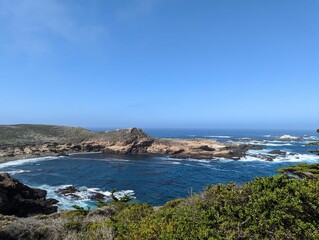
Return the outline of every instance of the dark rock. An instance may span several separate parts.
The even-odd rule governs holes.
[[[185,150],[184,149],[180,149],[180,150],[175,151],[171,154],[174,155],[175,155],[183,153]]]
[[[6,173],[0,173],[0,213],[4,215],[15,215],[19,217],[27,217],[32,215],[41,214],[49,214],[57,212],[57,206],[54,206],[58,201],[54,199],[46,199],[47,192],[44,190],[31,188],[23,184],[17,180],[10,177],[10,175]]]
[[[253,157],[259,158],[266,161],[273,161],[276,157],[276,156],[264,154],[251,154],[253,155],[249,155]]]
[[[115,154],[116,152],[114,150],[107,148],[105,148],[101,151],[105,154]]]
[[[79,151],[83,148],[79,145],[74,145],[76,146],[71,147],[71,149],[77,151]]]
[[[290,153],[287,155],[293,156],[297,154],[298,153]]]
[[[214,151],[215,149],[210,147],[206,145],[202,145],[204,146],[200,146],[198,149],[206,151]]]
[[[267,153],[271,154],[282,155],[283,155],[283,156],[287,154],[286,152],[279,150],[273,150]]]
[[[264,149],[264,147],[260,145],[249,145],[249,150],[260,150]]]
[[[80,196],[75,193],[81,192],[78,189],[73,186],[68,186],[64,188],[57,189],[55,192],[73,200],[80,200],[81,198]]]
[[[77,192],[81,192],[73,186],[68,186],[64,188],[57,189],[55,192],[60,194],[62,195],[66,195],[73,194]]]
[[[151,146],[154,141],[155,140],[149,139],[144,139],[140,141],[138,141],[137,136],[135,140],[134,138],[132,141],[132,146],[124,153],[127,154],[131,154],[146,153],[149,146]]]
[[[97,192],[93,193],[94,194],[90,195],[90,200],[96,201],[99,200],[103,200],[105,197],[106,196],[100,193],[95,193]]]

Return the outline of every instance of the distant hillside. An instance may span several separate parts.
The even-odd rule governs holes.
[[[166,156],[177,158],[184,158],[207,159],[225,158],[237,160],[244,156],[249,149],[256,147],[245,144],[231,143],[223,143],[211,140],[203,139],[156,139],[151,137],[140,129],[133,128],[104,132],[95,132],[78,127],[72,127],[47,125],[21,124],[19,125],[0,125],[0,162],[22,158],[68,155],[72,153],[87,152],[103,152],[109,154],[148,154]]]
[[[0,125],[0,145],[17,145],[32,144],[55,143],[63,144],[64,143],[79,143],[85,141],[126,141],[138,138],[151,138],[141,130],[135,128],[111,131],[109,132],[93,132],[89,130],[83,128],[77,127],[72,127],[49,125],[23,124],[17,125]]]

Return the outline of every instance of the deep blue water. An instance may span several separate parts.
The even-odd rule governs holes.
[[[49,196],[59,199],[61,208],[68,208],[74,204],[85,206],[89,205],[93,206],[94,202],[87,200],[87,195],[92,191],[99,191],[106,194],[114,188],[120,191],[119,195],[127,190],[134,190],[135,201],[148,202],[154,205],[162,205],[167,201],[175,198],[188,196],[193,192],[198,192],[203,190],[207,184],[226,183],[233,181],[239,184],[252,180],[257,176],[270,176],[276,174],[275,170],[281,167],[302,162],[319,162],[319,156],[308,154],[309,147],[307,143],[318,140],[315,131],[286,131],[208,130],[157,130],[148,129],[147,132],[153,136],[159,137],[200,138],[216,139],[222,141],[248,142],[264,146],[264,150],[251,152],[255,154],[277,149],[296,154],[278,158],[273,162],[268,162],[255,157],[249,157],[236,161],[224,159],[210,161],[189,159],[184,160],[150,156],[122,156],[116,158],[101,154],[83,154],[64,157],[23,160],[0,164],[0,171],[6,171],[12,174],[16,178],[31,186],[38,187],[48,190]],[[82,200],[75,202],[54,193],[57,188],[69,184],[80,188]],[[279,140],[280,136],[287,134],[304,137],[302,141],[294,141],[288,142]]]

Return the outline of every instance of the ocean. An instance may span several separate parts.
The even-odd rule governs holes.
[[[146,129],[147,134],[157,137],[180,138],[203,138],[216,140],[224,142],[243,142],[263,146],[263,150],[250,150],[248,156],[237,161],[226,159],[209,160],[177,159],[162,157],[135,155],[137,156],[110,156],[99,153],[81,154],[59,157],[49,157],[14,161],[0,164],[0,171],[9,173],[15,178],[30,186],[44,189],[48,191],[48,196],[59,200],[59,209],[71,209],[73,205],[93,208],[97,205],[95,201],[90,200],[90,196],[96,192],[103,194],[109,200],[111,189],[117,189],[116,196],[122,196],[126,194],[133,196],[135,202],[147,202],[155,206],[161,205],[170,200],[177,198],[186,197],[198,192],[203,191],[206,186],[212,184],[233,182],[241,184],[252,180],[256,177],[271,176],[277,174],[276,169],[290,165],[301,163],[319,163],[319,156],[307,152],[315,148],[307,145],[312,142],[319,141],[319,135],[314,131],[304,131],[278,130],[274,131],[266,130],[225,130],[195,129]],[[71,185],[80,190],[76,195],[76,199],[58,194],[56,190]],[[280,150],[288,153],[284,155],[278,155],[272,162],[258,156],[273,150]],[[284,141],[285,135],[289,135],[292,141]]]

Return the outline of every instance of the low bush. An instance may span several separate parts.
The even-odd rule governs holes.
[[[143,204],[129,205],[115,215],[113,223],[116,239],[319,239],[319,181],[307,179],[297,180],[281,175],[267,178],[258,178],[239,187],[232,183],[225,185],[217,185],[208,187],[205,192],[183,200],[175,200],[169,202],[157,211],[153,211],[151,206]]]

